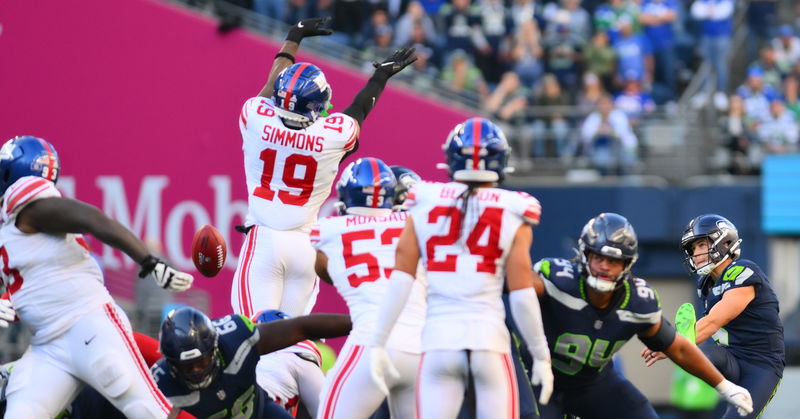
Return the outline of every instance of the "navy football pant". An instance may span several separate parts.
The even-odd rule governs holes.
[[[541,419],[563,419],[565,414],[578,416],[582,419],[603,419],[607,418],[626,419],[658,419],[656,412],[645,396],[629,381],[613,369],[613,365],[606,365],[601,377],[589,385],[571,389],[555,390],[548,405],[539,406]]]
[[[776,392],[782,378],[771,364],[759,363],[737,358],[726,348],[711,342],[705,342],[699,346],[702,351],[722,374],[730,381],[748,390],[753,400],[753,412],[744,418],[757,418]],[[728,405],[723,418],[740,418],[735,407]]]

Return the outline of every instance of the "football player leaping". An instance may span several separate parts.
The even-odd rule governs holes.
[[[312,245],[317,249],[316,269],[322,279],[332,283],[347,303],[354,326],[331,373],[326,378],[317,415],[317,419],[367,419],[380,405],[388,393],[391,418],[415,418],[415,399],[416,377],[421,351],[421,334],[425,313],[424,277],[419,275],[398,322],[393,330],[387,344],[389,355],[402,374],[388,383],[388,388],[376,388],[371,378],[369,358],[364,353],[374,328],[380,304],[389,286],[389,275],[395,265],[395,250],[398,238],[408,217],[407,212],[394,212],[397,183],[392,170],[381,160],[374,158],[361,158],[345,168],[336,186],[344,216],[321,219],[311,232]],[[407,183],[416,175],[412,172],[403,179]]]
[[[248,192],[249,210],[245,221],[247,234],[233,280],[231,298],[233,310],[249,317],[262,310],[278,309],[294,317],[310,310],[316,287],[313,267],[307,262],[314,259],[314,251],[309,242],[310,227],[316,220],[321,206],[328,195],[341,160],[357,149],[360,127],[381,94],[388,79],[415,60],[413,47],[399,50],[381,64],[376,63],[375,72],[350,105],[341,113],[327,114],[331,96],[331,88],[319,67],[309,63],[294,63],[294,56],[303,37],[329,35],[331,31],[322,27],[327,19],[307,19],[294,26],[289,32],[281,51],[276,55],[267,83],[257,96],[246,101],[240,115],[239,124],[243,140],[244,162]]]
[[[384,349],[389,334],[414,284],[418,261],[422,258],[427,277],[427,310],[422,339],[422,357],[417,385],[418,415],[423,418],[456,418],[471,374],[474,379],[478,418],[511,418],[519,416],[516,376],[510,354],[510,337],[504,321],[505,314],[501,296],[505,276],[510,290],[511,306],[521,330],[536,361],[533,367],[533,381],[544,385],[541,403],[547,403],[553,379],[549,353],[533,288],[530,252],[533,226],[539,223],[540,203],[530,195],[496,188],[494,184],[501,180],[505,171],[509,148],[503,133],[491,122],[482,118],[473,118],[455,127],[444,146],[450,175],[454,183],[418,183],[410,192],[406,202],[409,216],[397,246],[396,261],[371,343],[370,357],[375,381],[385,387],[385,373],[396,374]]]
[[[60,170],[59,160],[53,145],[40,138],[25,136],[8,140],[0,150],[0,193],[2,197],[2,225],[0,229],[0,254],[3,282],[10,294],[10,301],[20,318],[32,331],[31,347],[17,363],[8,383],[6,418],[53,418],[66,408],[85,383],[94,388],[129,418],[166,418],[171,408],[170,403],[157,388],[136,345],[125,313],[117,306],[103,283],[103,275],[81,234],[89,233],[104,243],[119,249],[141,265],[140,277],[151,276],[159,286],[175,291],[188,290],[194,278],[190,275],[176,270],[149,254],[143,242],[124,227],[94,207],[75,200],[63,198],[55,186]],[[7,300],[0,307],[0,325],[15,317]]]

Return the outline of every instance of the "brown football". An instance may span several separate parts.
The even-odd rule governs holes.
[[[227,253],[226,243],[220,232],[214,227],[210,225],[204,225],[195,234],[192,243],[192,260],[197,270],[203,275],[207,277],[212,277],[218,274],[224,265]]]

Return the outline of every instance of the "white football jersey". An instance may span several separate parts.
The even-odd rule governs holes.
[[[243,140],[244,162],[248,194],[249,208],[246,225],[262,225],[277,230],[300,230],[308,231],[316,220],[321,206],[329,195],[338,170],[339,163],[347,152],[354,149],[359,133],[359,126],[356,120],[342,112],[319,118],[307,128],[298,130],[287,128],[277,115],[271,98],[255,97],[245,102],[240,115],[239,125]]]
[[[423,335],[423,349],[462,349],[508,351],[510,346],[509,336],[504,322],[505,314],[501,298],[505,275],[505,262],[517,231],[522,224],[538,225],[541,210],[539,202],[529,194],[495,188],[477,188],[467,202],[466,218],[462,214],[463,200],[458,198],[467,190],[467,185],[460,183],[438,183],[420,182],[409,192],[406,202],[413,220],[422,260],[426,270],[428,282],[427,318]]]
[[[389,286],[388,279],[395,264],[395,253],[398,240],[408,217],[407,212],[394,212],[382,217],[350,215],[322,219],[312,230],[311,237],[312,245],[328,257],[328,271],[337,290],[347,304],[353,325],[347,343],[365,346],[372,335],[380,305]],[[425,319],[425,276],[418,271],[409,299],[394,328],[387,343],[388,348],[414,353],[421,353],[421,329]]]
[[[95,259],[90,256],[89,247],[80,234],[65,234],[23,233],[14,225],[19,211],[35,200],[61,196],[53,182],[39,177],[28,176],[20,179],[10,186],[4,195],[1,209],[3,222],[0,228],[0,262],[2,266],[2,278],[19,317],[33,332],[31,343],[41,344],[57,337],[68,329],[77,319],[113,300],[104,285],[102,272]]]

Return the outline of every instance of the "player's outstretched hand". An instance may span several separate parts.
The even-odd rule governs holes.
[[[386,381],[387,376],[393,380],[393,381],[399,379],[400,375],[389,358],[388,354],[384,346],[372,346],[369,350],[371,374],[373,381],[381,392],[386,396],[390,395]]]
[[[753,412],[753,404],[751,396],[748,390],[733,383],[724,378],[721,383],[716,386],[716,390],[731,404],[735,406],[740,416],[745,416]]]
[[[380,63],[376,62],[372,62],[376,73],[383,72],[389,77],[394,75],[418,59],[415,54],[415,48],[411,47],[405,47],[394,52],[392,56]]]
[[[325,17],[323,18],[312,18],[303,20],[294,25],[288,32],[286,40],[299,43],[304,38],[316,36],[325,36],[330,35],[333,33],[331,29],[321,27],[330,21],[331,17]]]
[[[540,404],[545,405],[548,403],[553,391],[554,377],[552,371],[550,359],[544,360],[538,360],[538,359],[533,362],[532,380],[531,381],[534,386],[541,385],[539,401]]]
[[[640,354],[645,362],[647,367],[652,366],[655,362],[664,359],[668,357],[662,352],[653,351],[645,347]]]
[[[170,266],[164,261],[150,255],[141,263],[141,269],[138,277],[143,278],[149,275],[153,278],[156,284],[163,288],[173,291],[184,291],[190,288],[194,278],[191,274],[179,271]]]
[[[6,328],[10,326],[8,325],[16,320],[16,312],[12,305],[11,301],[7,299],[0,299],[0,327]]]

